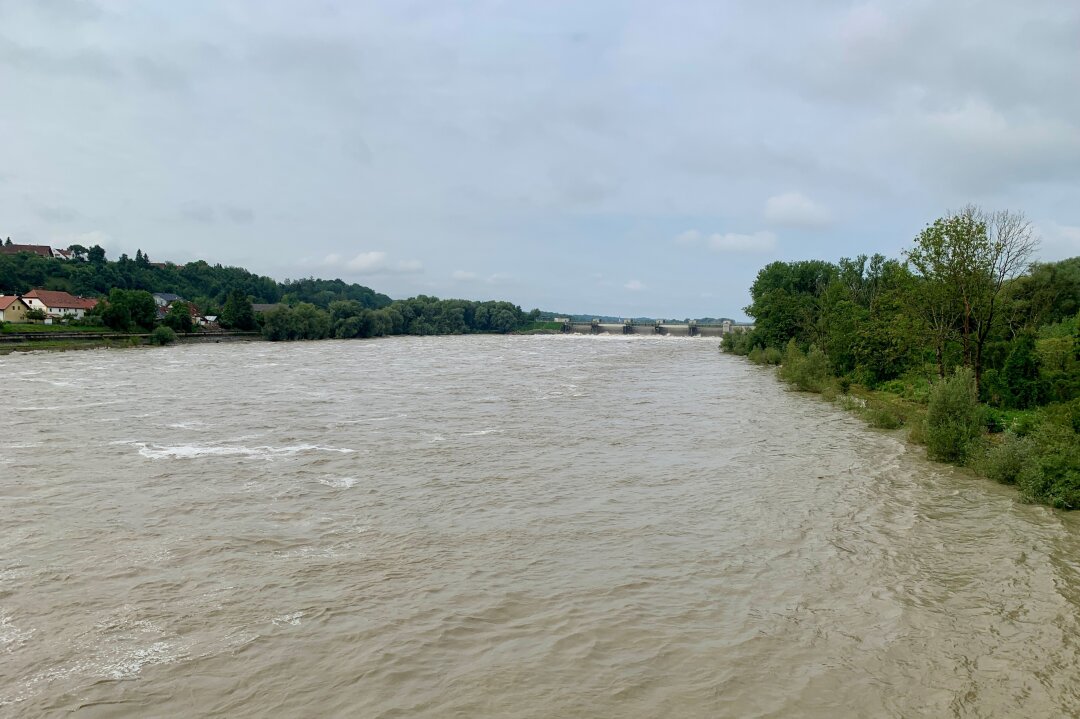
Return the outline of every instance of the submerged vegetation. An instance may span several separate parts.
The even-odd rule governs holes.
[[[1023,499],[1069,509],[1080,508],[1080,256],[1054,263],[1030,263],[1037,243],[1030,225],[1020,214],[967,208],[939,219],[920,233],[902,259],[862,256],[833,263],[819,260],[771,263],[758,273],[746,312],[756,321],[753,331],[725,336],[723,348],[763,365],[779,365],[779,376],[800,390],[819,393],[858,413],[874,427],[907,430],[910,440],[925,445],[930,458],[965,466],[1000,482],[1017,486]]]

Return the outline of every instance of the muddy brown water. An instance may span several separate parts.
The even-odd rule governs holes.
[[[1013,491],[921,459],[921,452],[813,397],[787,391],[768,371],[719,353],[713,340],[640,337],[543,336],[427,338],[285,344],[258,343],[15,355],[0,359],[0,716],[440,717],[1060,717],[1080,714],[1080,517],[1017,502]]]

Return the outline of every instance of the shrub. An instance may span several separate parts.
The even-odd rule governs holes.
[[[866,421],[873,427],[884,429],[899,429],[904,423],[903,418],[891,409],[881,403],[873,402],[868,405],[863,415]]]
[[[1007,434],[1002,442],[989,442],[984,450],[973,462],[974,469],[985,476],[1003,484],[1015,484],[1020,474],[1025,468],[1033,465],[1037,458],[1035,445],[1030,439],[1018,437],[1012,434]]]
[[[1067,509],[1080,509],[1080,436],[1069,426],[1048,419],[1042,423],[1031,438],[1037,449],[1037,461],[1026,463],[1016,479],[1022,498],[1028,501],[1044,502],[1058,508]]]
[[[959,368],[953,375],[935,384],[930,395],[925,430],[928,456],[933,459],[955,463],[963,463],[974,443],[980,436],[984,422],[976,391],[973,372],[966,368]]]
[[[851,387],[851,380],[847,377],[842,377],[839,381],[839,391],[845,395],[849,394]]]
[[[815,346],[811,346],[809,352],[804,355],[792,339],[784,352],[780,373],[782,378],[792,383],[800,390],[812,392],[821,392],[827,384],[830,376],[828,360],[825,354]]]
[[[162,325],[155,328],[151,335],[151,340],[152,344],[162,346],[170,344],[176,341],[177,336],[174,330],[170,327]]]

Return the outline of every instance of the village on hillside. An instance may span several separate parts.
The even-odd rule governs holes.
[[[0,323],[23,324],[42,324],[46,325],[76,323],[85,320],[87,316],[99,303],[99,299],[75,296],[66,291],[35,288],[23,294],[8,295],[0,294]],[[186,306],[191,317],[191,326],[212,329],[218,328],[216,315],[203,315],[195,305],[178,295],[170,293],[152,293],[156,308],[156,321],[162,322],[175,302]],[[42,257],[69,261],[81,259],[77,248],[61,249],[45,245],[15,244],[8,238],[6,242],[0,243],[0,254],[9,255],[28,253]],[[150,263],[163,268],[167,263]]]

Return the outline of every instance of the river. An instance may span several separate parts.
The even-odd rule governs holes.
[[[280,344],[249,343],[0,356],[0,716],[441,717],[1059,717],[1080,714],[1080,517],[1018,502],[1012,490],[924,460],[898,433],[876,431],[819,398],[787,391],[768,370],[720,353],[712,340],[644,337],[478,336]]]

